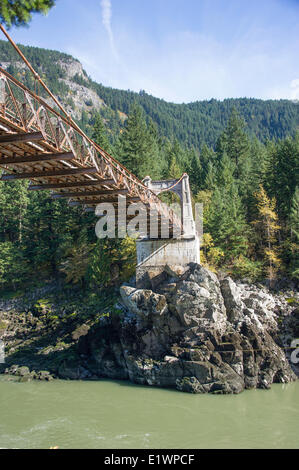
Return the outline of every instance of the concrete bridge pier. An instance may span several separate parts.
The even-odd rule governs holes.
[[[163,280],[163,275],[165,275],[165,266],[171,272],[178,274],[183,273],[189,263],[200,263],[200,245],[193,216],[191,194],[188,175],[184,174],[181,179],[175,180],[152,181],[150,177],[147,177],[143,180],[144,184],[156,194],[169,191],[176,193],[180,198],[181,206],[181,215],[183,232],[179,238],[165,239],[156,239],[144,238],[136,241],[137,253],[136,284],[139,288],[152,288]]]
[[[193,238],[187,238],[163,240],[159,239],[154,240],[148,239],[137,240],[136,244],[137,250],[136,285],[140,288],[152,288],[163,280],[163,275],[166,265],[169,270],[175,274],[182,274],[189,263],[200,263],[199,243],[199,239],[196,234]]]

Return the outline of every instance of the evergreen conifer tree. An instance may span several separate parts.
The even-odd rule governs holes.
[[[206,229],[211,235],[214,241],[215,246],[220,247],[224,253],[225,259],[229,261],[233,261],[235,257],[241,254],[247,253],[248,249],[248,227],[246,223],[244,209],[241,199],[238,193],[237,184],[233,183],[228,187],[217,187],[214,191],[208,208],[208,212],[206,222]]]
[[[292,202],[289,219],[289,225],[291,233],[290,246],[290,265],[289,269],[290,275],[294,278],[299,279],[299,188],[297,185]]]
[[[118,157],[124,165],[138,177],[142,179],[147,175],[149,175],[154,179],[159,172],[159,151],[158,144],[151,128],[149,131],[148,129],[143,110],[140,106],[134,104],[131,109],[123,131],[120,136],[117,146],[116,152]]]
[[[294,139],[289,137],[279,143],[276,149],[273,176],[273,185],[271,189],[271,194],[277,198],[277,206],[279,214],[283,221],[286,221],[289,215],[293,198],[299,179],[299,133],[298,131]]]
[[[13,25],[18,26],[22,26],[26,24],[30,21],[32,17],[32,13],[41,13],[46,14],[55,4],[55,0],[12,0],[1,0],[0,5],[0,22],[5,24],[7,27],[11,27]]]
[[[93,126],[92,140],[97,143],[100,147],[108,153],[110,154],[111,152],[111,146],[107,135],[107,131],[103,120],[100,114],[98,113],[97,112],[95,119],[94,128]]]

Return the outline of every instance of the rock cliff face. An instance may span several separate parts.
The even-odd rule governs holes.
[[[177,388],[178,390],[195,393],[237,393],[250,388],[269,388],[273,382],[285,383],[296,379],[296,375],[291,368],[284,345],[290,346],[290,337],[298,326],[298,313],[284,301],[263,289],[243,284],[237,284],[229,278],[220,280],[212,273],[201,266],[193,264],[181,277],[169,276],[156,290],[137,289],[128,285],[121,286],[121,300],[123,312],[118,318],[103,320],[97,330],[91,329],[81,345],[82,352],[88,353],[89,359],[87,367],[98,376],[122,379],[129,379],[135,383]],[[60,370],[61,374],[67,376],[67,370]]]
[[[61,68],[65,73],[66,77],[60,80],[66,84],[69,90],[67,96],[63,98],[65,109],[66,107],[68,113],[77,119],[80,119],[83,111],[90,113],[93,109],[97,110],[106,105],[96,92],[87,86],[77,83],[73,80],[76,75],[82,79],[88,86],[89,80],[83,69],[82,65],[79,61],[73,60],[68,61],[67,63],[61,60],[59,64]],[[67,104],[70,98],[72,101],[72,105]]]
[[[96,92],[89,86],[89,79],[84,71],[81,63],[74,59],[69,59],[66,61],[60,59],[57,63],[65,74],[65,78],[59,78],[57,79],[67,86],[67,91],[61,96],[57,96],[58,99],[64,107],[67,112],[75,119],[80,119],[83,111],[91,115],[94,110],[98,110],[102,107],[106,107],[104,100],[100,98]],[[27,66],[21,61],[16,61],[13,64],[16,69],[22,72],[27,70]],[[6,70],[12,63],[1,61],[0,66]],[[55,107],[54,101],[50,98],[46,97],[45,100],[50,106]],[[77,76],[82,79],[82,84],[79,84],[73,79]],[[40,74],[44,71],[42,69],[38,71]],[[69,103],[71,99],[71,104]]]

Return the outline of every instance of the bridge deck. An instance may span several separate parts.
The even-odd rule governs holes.
[[[67,198],[71,206],[79,205],[88,210],[94,208],[101,202],[111,202],[115,204],[119,195],[126,196],[128,202],[143,202],[147,208],[156,210],[164,220],[169,220],[172,228],[181,226],[181,221],[156,195],[123,166],[84,134],[78,126],[70,119],[63,116],[50,105],[51,100],[46,101],[38,96],[9,74],[4,69],[0,68],[0,165],[5,171],[0,180],[5,181],[11,181],[21,179],[29,179],[31,183],[28,190],[52,190],[52,198]]]

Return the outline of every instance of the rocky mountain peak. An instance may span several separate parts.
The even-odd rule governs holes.
[[[77,60],[75,59],[71,59],[67,60],[59,60],[58,63],[61,68],[65,73],[67,78],[70,79],[74,78],[76,75],[83,79],[87,80],[87,75],[83,68],[82,64]]]

